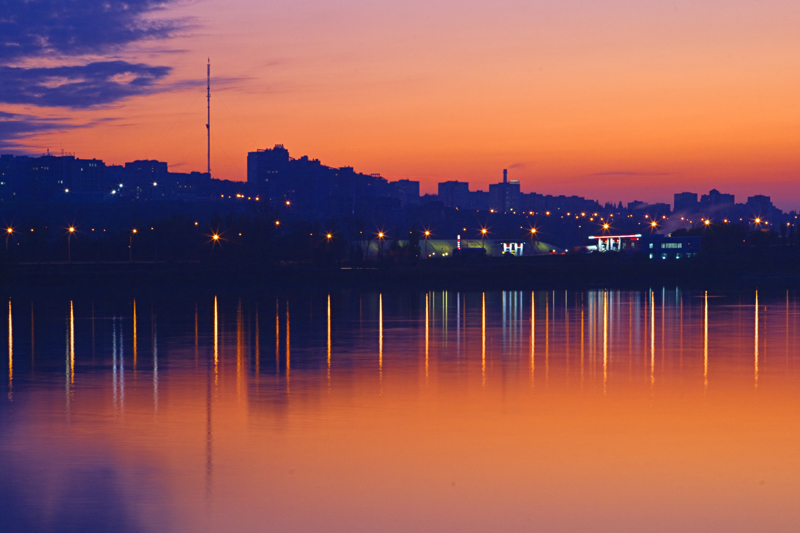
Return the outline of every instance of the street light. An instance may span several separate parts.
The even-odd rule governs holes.
[[[129,262],[132,262],[132,239],[133,235],[137,233],[137,229],[133,228],[129,237]]]
[[[9,238],[13,233],[14,232],[13,228],[9,227],[8,226],[6,233],[5,245],[6,253],[8,250],[8,242]]]
[[[656,227],[657,229],[657,223],[654,219],[650,224],[651,227],[655,229]]]
[[[430,237],[431,233],[428,229],[424,231],[425,243],[424,256],[427,257],[427,246],[428,238]]]
[[[379,257],[382,258],[382,242],[384,238],[385,234],[382,231],[377,234],[379,242]]]
[[[72,263],[71,262],[71,235],[75,233],[75,229],[73,225],[68,228],[68,262]]]
[[[533,244],[536,239],[537,235],[537,229],[535,228],[531,228],[530,230],[531,244],[531,253],[534,253],[534,244]]]
[[[481,231],[481,239],[482,247],[484,247],[484,243],[486,234],[487,234],[487,230],[486,228],[482,228]]]
[[[610,226],[609,225],[608,223],[604,223],[602,226],[604,230],[608,230]]]
[[[710,221],[709,219],[706,219],[704,222],[705,225],[708,226],[709,226],[711,222]]]

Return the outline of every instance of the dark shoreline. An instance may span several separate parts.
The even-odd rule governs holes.
[[[20,290],[47,290],[67,287],[87,290],[120,287],[143,290],[183,289],[188,290],[239,290],[276,292],[337,289],[380,290],[402,289],[425,290],[513,290],[536,289],[644,289],[658,287],[695,289],[800,288],[800,258],[795,249],[775,249],[767,256],[744,253],[705,256],[675,261],[651,261],[643,257],[612,254],[576,256],[554,256],[515,258],[488,258],[481,261],[469,262],[453,259],[431,260],[412,265],[380,264],[376,263],[359,266],[319,266],[296,264],[269,266],[205,262],[183,263],[171,262],[57,263],[4,264],[0,287],[5,293]]]

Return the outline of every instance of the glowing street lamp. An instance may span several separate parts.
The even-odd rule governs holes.
[[[651,228],[654,230],[656,229],[658,225],[656,221],[654,219],[650,224]]]
[[[378,254],[379,252],[379,257],[382,258],[382,243],[385,236],[385,232],[380,231],[377,235],[379,243],[379,247]]]
[[[133,235],[137,233],[138,231],[136,228],[132,229],[131,233],[129,237],[129,262],[132,262],[132,241]]]
[[[607,223],[604,223],[602,226],[604,230],[608,230],[610,227],[611,226]]]
[[[482,228],[481,231],[481,241],[482,247],[484,247],[484,243],[486,234],[487,234],[487,230],[486,228]]]
[[[8,242],[9,238],[13,233],[14,232],[13,228],[9,227],[8,227],[6,231],[5,248],[7,252],[8,250]]]
[[[427,243],[431,233],[429,230],[425,230],[424,233],[425,241],[424,256],[427,257]]]
[[[705,219],[704,224],[707,226],[711,225],[709,224],[711,223],[709,219]]]
[[[68,262],[72,263],[71,262],[71,237],[75,232],[75,227],[71,225],[68,229]]]

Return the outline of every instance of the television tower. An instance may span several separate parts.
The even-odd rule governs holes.
[[[206,126],[207,130],[207,171],[210,178],[211,174],[211,154],[210,152],[211,148],[210,125],[210,58],[208,58],[207,71],[207,122]]]

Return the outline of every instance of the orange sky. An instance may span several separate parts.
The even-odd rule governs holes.
[[[160,92],[86,110],[10,105],[4,111],[65,118],[88,127],[25,138],[21,145],[35,152],[64,150],[114,163],[146,158],[168,161],[174,170],[205,170],[205,87],[202,83],[207,56],[213,61],[212,170],[215,178],[246,179],[246,152],[283,142],[294,156],[308,155],[332,166],[350,166],[391,179],[420,179],[423,192],[435,192],[438,180],[471,181],[473,190],[499,180],[505,167],[526,192],[581,195],[605,201],[672,201],[672,193],[688,190],[704,194],[713,186],[744,201],[749,194],[769,194],[781,209],[800,208],[800,191],[793,185],[800,170],[800,60],[800,6],[791,1],[666,2],[621,0],[600,3],[583,1],[411,2],[316,1],[272,2],[207,0],[176,4],[153,16],[169,18],[191,17],[191,24],[170,38],[134,44],[116,52],[114,58],[173,67],[172,74],[160,82]]]

